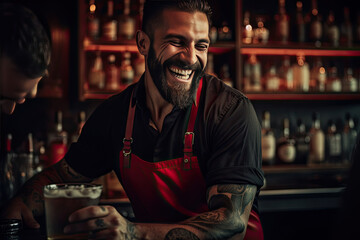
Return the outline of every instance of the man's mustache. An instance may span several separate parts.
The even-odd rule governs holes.
[[[169,59],[164,62],[164,66],[168,67],[171,66],[175,66],[182,69],[187,70],[192,70],[196,71],[197,70],[201,70],[202,68],[202,67],[199,61],[191,65],[189,65],[185,62],[181,60],[175,59]]]

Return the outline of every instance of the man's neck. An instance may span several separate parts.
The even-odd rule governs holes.
[[[151,114],[151,118],[149,124],[158,131],[161,132],[162,130],[163,123],[165,118],[172,110],[174,106],[170,103],[165,100],[161,95],[159,91],[155,85],[148,71],[146,75],[145,73],[145,82],[144,80],[145,86],[146,100],[146,104]]]

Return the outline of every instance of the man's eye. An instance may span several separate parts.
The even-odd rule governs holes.
[[[199,44],[201,45],[198,45],[195,47],[201,51],[204,51],[208,49],[208,45],[204,44]]]
[[[170,45],[171,44],[175,46],[181,46],[181,42],[179,41],[170,41]]]

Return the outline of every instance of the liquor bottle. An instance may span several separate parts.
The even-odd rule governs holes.
[[[97,7],[95,3],[95,0],[90,0],[89,5],[87,23],[87,34],[90,39],[96,40],[99,38],[100,32],[100,23],[99,19],[97,15]]]
[[[209,36],[211,44],[213,44],[217,42],[218,38],[218,32],[217,27],[213,26],[210,28],[209,35]]]
[[[120,81],[119,73],[119,69],[117,68],[115,64],[116,58],[114,54],[110,54],[108,57],[108,62],[105,73],[106,79],[106,83],[105,88],[108,90],[115,91],[119,89],[120,85],[119,81]]]
[[[327,80],[326,83],[325,87],[326,91],[331,92],[341,92],[342,90],[342,83],[339,77],[338,76],[337,67],[334,66],[329,69],[329,75]]]
[[[310,130],[309,129],[310,143],[310,147],[308,163],[311,164],[323,163],[324,162],[325,154],[325,136],[323,131],[321,127],[319,116],[317,113],[313,113],[312,126]]]
[[[229,69],[229,65],[227,64],[223,64],[220,69],[220,71],[219,75],[221,80],[226,84],[231,87],[233,87],[233,79],[232,81]]]
[[[342,89],[344,92],[357,92],[358,90],[358,83],[357,79],[353,76],[353,72],[352,68],[349,67],[345,69],[345,74],[342,85],[343,86]]]
[[[350,12],[348,7],[344,7],[344,19],[342,25],[341,23],[341,27],[340,44],[343,46],[348,46],[348,47],[352,46],[353,42],[353,30],[351,21],[350,16]]]
[[[335,16],[333,11],[331,10],[330,9],[329,14],[326,23],[324,27],[326,37],[328,42],[334,47],[338,47],[339,45],[340,33],[339,28],[336,23],[335,20]]]
[[[65,155],[67,151],[68,141],[68,134],[67,132],[63,130],[63,115],[62,111],[57,111],[55,115],[55,127],[53,131],[49,133],[48,140],[50,151],[50,153],[49,158],[47,163],[45,163],[46,167],[47,167],[61,160]]]
[[[2,186],[1,193],[2,191],[1,197],[1,201],[5,203],[8,199],[12,198],[15,193],[16,189],[15,190],[16,185],[14,160],[15,158],[15,154],[12,148],[12,134],[7,134],[5,149],[6,147],[5,157],[3,165],[2,165],[0,177],[1,177]]]
[[[297,129],[295,134],[296,150],[296,156],[295,163],[300,164],[306,164],[309,156],[309,151],[310,137],[306,130],[305,124],[303,123],[301,119],[298,119],[297,124]]]
[[[218,30],[218,39],[221,41],[228,41],[232,40],[232,31],[228,23],[229,22],[223,21],[221,26]]]
[[[262,161],[263,165],[270,165],[274,164],[275,157],[276,143],[275,136],[273,131],[271,128],[271,118],[270,113],[269,111],[265,111],[263,112],[262,121],[262,126],[261,133],[262,133],[261,137],[262,155]]]
[[[300,43],[306,42],[305,41],[306,34],[305,29],[305,22],[303,14],[303,4],[301,1],[297,1],[296,4],[297,9],[296,18],[296,41]]]
[[[290,163],[294,163],[296,155],[295,141],[296,140],[291,137],[290,136],[290,125],[289,120],[288,118],[284,118],[283,123],[283,129],[282,136],[278,139],[277,144],[277,157],[280,162],[283,163],[289,164]]]
[[[298,55],[297,57],[297,61],[293,66],[292,68],[293,72],[293,79],[295,87],[296,90],[302,92],[307,92],[309,91],[310,81],[310,71],[308,63],[305,60],[305,56],[303,55]]]
[[[310,72],[310,87],[311,91],[320,92],[324,92],[325,90],[325,86],[327,77],[326,75],[326,71],[323,65],[320,57],[317,57],[314,62],[313,66]]]
[[[261,44],[267,44],[269,37],[269,31],[265,26],[264,20],[262,17],[258,17],[257,20],[257,27],[254,31],[254,36],[253,43],[256,44],[260,43]]]
[[[266,87],[266,91],[277,91],[279,90],[280,80],[277,74],[276,66],[275,65],[271,65],[270,70],[269,68],[268,72],[265,77]]]
[[[135,35],[135,30],[136,26],[135,25],[136,23],[135,18],[133,18],[130,14],[130,0],[124,0],[124,10],[123,14],[120,15],[119,22],[119,28],[118,30],[119,34],[119,38],[126,39],[133,39]]]
[[[261,79],[261,65],[257,58],[256,54],[251,54],[244,64],[244,90],[248,92],[253,91],[260,91],[262,90]]]
[[[356,131],[353,119],[349,113],[346,113],[345,120],[345,124],[342,133],[342,159],[343,163],[349,163],[351,159],[351,157],[352,151],[356,142],[357,136],[357,131]]]
[[[89,73],[89,84],[90,88],[97,89],[104,89],[105,85],[105,74],[103,70],[103,62],[102,60],[100,51],[97,51],[96,53],[96,57],[93,65]]]
[[[114,4],[113,0],[108,0],[107,3],[106,14],[103,19],[102,24],[102,36],[104,40],[113,41],[117,39],[117,27],[118,23],[115,17],[114,16]]]
[[[286,44],[289,38],[289,17],[286,13],[285,4],[285,0],[279,0],[279,11],[277,15],[275,16],[276,26],[276,40],[281,42]]]
[[[133,62],[133,66],[135,74],[134,81],[135,82],[139,80],[144,72],[145,72],[145,59],[143,55],[139,52],[137,52],[137,55],[134,61]],[[208,58],[209,60],[209,55]],[[208,63],[209,65],[209,62]]]
[[[245,11],[244,15],[242,35],[242,42],[245,44],[251,44],[253,40],[254,34],[254,32],[251,24],[250,23],[250,13],[249,11]]]
[[[312,7],[311,14],[310,29],[309,27],[310,33],[309,32],[310,39],[313,43],[314,42],[316,47],[320,47],[321,45],[321,41],[323,34],[323,29],[321,19],[317,6],[317,0],[312,0]]]
[[[16,178],[17,182],[17,188],[20,188],[27,180],[33,176],[34,158],[34,153],[33,138],[32,133],[29,133],[25,142],[25,147],[24,151],[20,152],[18,155],[16,163],[17,167],[17,174]]]
[[[85,111],[80,111],[78,117],[78,123],[76,131],[72,134],[71,138],[71,142],[77,142],[78,139],[81,133],[83,127],[86,121],[86,115]]]
[[[339,131],[337,131],[337,128],[335,122],[331,120],[329,120],[328,127],[326,135],[325,156],[326,161],[330,163],[341,163],[342,151],[342,144],[341,135]]]
[[[124,52],[123,55],[123,59],[120,68],[120,76],[121,82],[123,86],[126,86],[134,82],[134,70],[131,64],[131,53],[129,52]]]
[[[279,68],[278,73],[279,71],[280,85],[280,90],[287,91],[292,91],[294,90],[294,86],[293,71],[290,65],[290,57],[286,55],[286,56],[283,57],[281,65]]]

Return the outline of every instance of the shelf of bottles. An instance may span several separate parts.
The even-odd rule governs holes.
[[[334,8],[335,5],[330,6],[327,2],[314,0],[308,1],[291,1],[279,0],[270,2],[275,3],[277,9],[262,1],[263,6],[258,13],[252,4],[247,1],[242,1],[243,5],[241,39],[241,45],[240,52],[242,56],[241,87],[249,98],[255,100],[360,100],[360,69],[358,65],[360,58],[360,18],[356,19],[358,24],[354,24],[356,15],[353,11],[349,2],[342,3]],[[267,7],[267,11],[260,11]],[[326,20],[321,16],[327,16]]]

